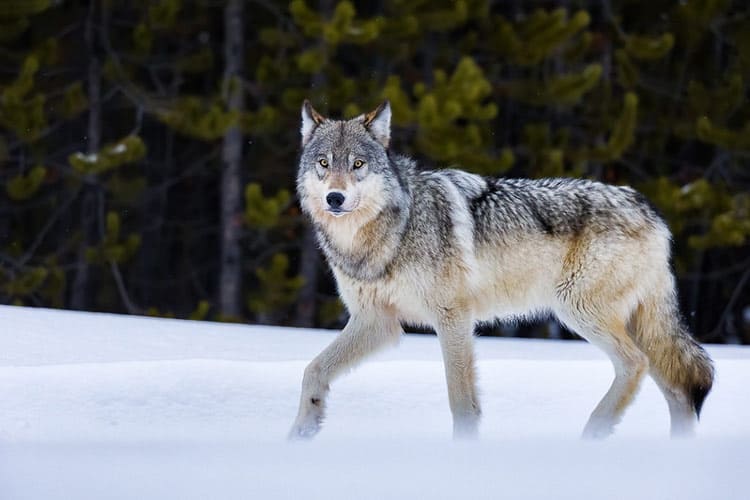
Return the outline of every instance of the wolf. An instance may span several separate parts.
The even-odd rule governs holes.
[[[691,436],[714,377],[712,360],[686,329],[678,308],[675,279],[670,266],[671,235],[668,227],[643,196],[631,188],[584,180],[561,178],[533,180],[484,177],[459,170],[418,170],[413,160],[390,150],[391,108],[387,100],[371,112],[349,120],[327,119],[305,101],[302,107],[301,152],[296,182],[301,208],[308,215],[351,318],[340,334],[304,370],[299,410],[289,438],[310,438],[319,432],[325,413],[325,403],[331,381],[374,351],[399,341],[403,323],[433,327],[441,345],[455,437],[476,437],[481,413],[477,390],[472,331],[477,322],[552,314],[563,324],[605,352],[615,367],[612,385],[591,414],[583,430],[583,438],[600,438],[611,434],[636,393],[645,374],[650,374],[668,402],[672,436]]]

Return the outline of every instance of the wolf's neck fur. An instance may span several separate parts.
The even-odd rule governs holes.
[[[376,280],[388,275],[399,251],[402,238],[406,232],[411,215],[411,197],[405,196],[399,200],[400,204],[388,204],[373,218],[363,223],[353,220],[347,221],[348,216],[325,225],[315,224],[316,233],[321,246],[330,264],[350,277],[364,281]]]

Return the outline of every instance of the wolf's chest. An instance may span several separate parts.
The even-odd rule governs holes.
[[[433,320],[429,304],[431,297],[426,292],[434,287],[430,277],[416,273],[405,272],[395,276],[369,281],[362,281],[354,279],[334,269],[337,280],[340,294],[350,311],[363,310],[380,310],[396,314],[400,320],[410,323],[431,324]]]

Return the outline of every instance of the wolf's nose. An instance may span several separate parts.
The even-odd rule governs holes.
[[[345,196],[342,193],[333,191],[327,194],[326,199],[329,206],[334,209],[339,209],[343,204],[345,200]]]

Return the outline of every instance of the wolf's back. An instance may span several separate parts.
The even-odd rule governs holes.
[[[588,232],[600,234],[615,233],[632,236],[642,231],[657,227],[665,227],[664,223],[642,195],[630,188],[607,185],[593,181],[574,179],[497,179],[485,178],[483,187],[478,190],[474,184],[467,197],[480,239],[493,239],[493,235],[507,236],[509,232],[539,232],[552,236],[567,236]]]

